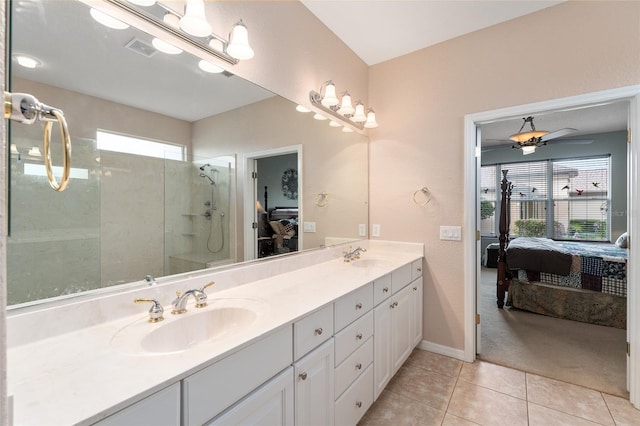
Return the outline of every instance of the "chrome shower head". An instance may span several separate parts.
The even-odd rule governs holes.
[[[210,167],[212,166],[208,163],[206,164],[205,164],[199,167],[200,170],[203,171],[204,171],[206,167]],[[202,178],[202,175],[201,176]]]

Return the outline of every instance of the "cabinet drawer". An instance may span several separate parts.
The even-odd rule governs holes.
[[[394,294],[412,281],[412,264],[406,264],[392,272],[392,293]]]
[[[297,360],[313,349],[327,340],[333,335],[334,325],[334,309],[333,304],[330,304],[314,312],[294,323],[293,327],[294,339],[294,359]]]
[[[392,287],[391,286],[391,274],[388,274],[374,281],[374,306],[376,306],[383,301],[388,298],[391,294]]]
[[[95,424],[99,426],[140,425],[152,425],[156,426],[167,425],[175,425],[180,423],[180,384],[176,383],[130,406]]]
[[[272,334],[188,377],[183,380],[183,407],[184,425],[200,425],[212,418],[287,367],[292,363],[292,332],[290,326],[286,326]],[[251,374],[246,374],[249,368]]]
[[[373,311],[371,310],[362,317],[335,335],[335,366],[339,365],[352,353],[366,341],[369,337],[373,335],[374,328]]]
[[[335,409],[335,425],[356,425],[373,402],[373,369],[371,364],[365,371],[343,394],[336,402]]]
[[[337,398],[360,376],[373,361],[373,343],[374,339],[371,336],[365,343],[352,354],[341,364],[335,369],[335,394]]]
[[[370,283],[342,297],[335,302],[335,328],[336,332],[340,330],[373,308],[373,283]]]
[[[423,259],[422,258],[412,262],[412,273],[411,280],[413,281],[422,276],[422,263]]]

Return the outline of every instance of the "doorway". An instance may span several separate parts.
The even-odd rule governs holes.
[[[253,153],[245,154],[245,194],[244,198],[245,210],[245,230],[244,235],[245,261],[298,251],[301,247],[301,236],[298,231],[298,221],[301,216],[302,185],[301,146],[293,146]]]
[[[640,120],[638,116],[638,105],[640,101],[640,86],[623,88],[509,108],[465,116],[465,203],[466,207],[465,222],[465,238],[471,243],[465,244],[465,360],[470,362],[475,359],[477,345],[482,343],[475,337],[480,326],[476,325],[478,290],[478,283],[481,272],[480,265],[481,251],[480,238],[477,225],[480,219],[477,183],[481,156],[481,146],[476,140],[481,125],[508,119],[531,115],[589,107],[600,104],[614,102],[627,102],[629,109],[628,123],[631,134],[636,134]],[[640,300],[640,293],[630,285],[627,296],[628,316],[626,337],[630,350],[627,359],[627,378],[630,400],[636,407],[640,406],[640,397],[639,392],[640,378],[638,371],[640,358],[636,351],[639,340],[638,331],[639,327],[636,309]],[[628,154],[627,229],[633,234],[633,225],[639,223],[640,218],[636,208],[638,201],[637,185],[638,173],[637,166],[640,154],[637,143],[628,143]],[[627,277],[628,282],[636,282],[637,267],[640,256],[630,250],[629,255]]]

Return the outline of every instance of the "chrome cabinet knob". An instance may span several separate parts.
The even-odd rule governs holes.
[[[308,373],[304,372],[299,374],[299,378],[302,380],[306,380],[307,376],[307,374]]]
[[[360,408],[362,407],[362,403],[361,401],[357,401],[355,405],[356,405],[356,407]]]
[[[362,309],[362,305],[363,307],[362,303],[357,303],[355,307],[356,309],[357,310]]]
[[[363,364],[359,363],[355,365],[356,369],[357,370],[361,370],[362,366],[362,365]]]
[[[382,293],[387,293],[389,292],[389,288],[388,287],[384,287],[382,291],[384,292]]]
[[[316,329],[315,329],[314,333],[316,336],[321,335],[322,335],[323,331],[323,329],[322,328],[318,328]]]
[[[414,288],[413,286],[413,290],[416,291],[418,291],[416,290],[418,289],[416,285]]]
[[[358,333],[357,335],[356,333],[356,340],[361,340],[363,337],[362,333]]]

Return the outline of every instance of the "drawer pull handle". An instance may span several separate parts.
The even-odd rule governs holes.
[[[317,335],[321,335],[323,333],[323,329],[322,328],[318,328],[316,329],[315,329],[314,333],[317,337]]]
[[[363,337],[362,333],[358,333],[356,336],[356,340],[361,340]]]
[[[388,287],[384,287],[383,289],[383,293],[387,293],[389,292],[389,288]]]
[[[359,363],[357,364],[356,365],[356,370],[361,370],[362,366],[362,365],[363,364]]]
[[[362,305],[363,307],[362,303],[357,303],[355,307],[356,309],[357,310],[362,309]]]
[[[356,405],[356,407],[360,408],[362,407],[362,403],[361,401],[357,401],[355,405]]]
[[[300,374],[299,375],[299,376],[301,380],[306,380],[307,376],[307,374],[308,373],[304,372]]]

